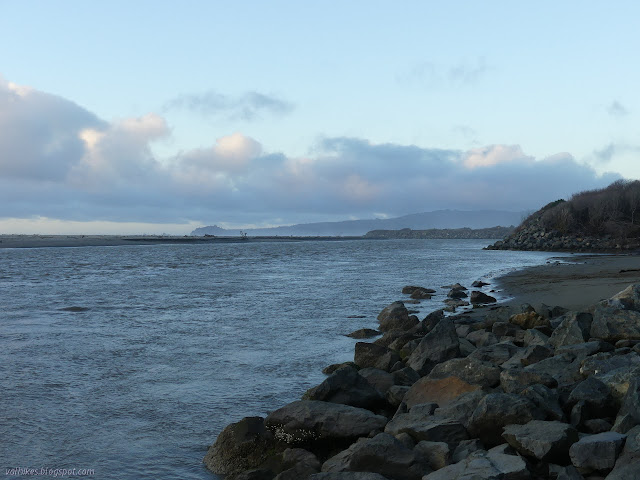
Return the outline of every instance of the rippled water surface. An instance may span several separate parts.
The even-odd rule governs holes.
[[[454,282],[469,283],[519,266],[544,263],[548,253],[482,251],[487,240],[436,240],[364,241],[266,243],[22,249],[0,249],[0,439],[1,468],[43,468],[92,469],[100,479],[176,478],[187,479],[216,479],[201,463],[206,450],[224,426],[247,415],[262,415],[300,397],[305,390],[323,380],[323,366],[352,359],[354,341],[342,335],[357,329],[376,326],[375,316],[386,304],[403,297],[399,290],[407,284],[435,287]],[[422,316],[440,306],[435,298],[416,307]]]

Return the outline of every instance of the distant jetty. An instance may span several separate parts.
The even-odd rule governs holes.
[[[508,227],[496,226],[496,227],[476,229],[466,228],[413,230],[408,228],[399,230],[374,230],[367,233],[364,238],[381,239],[501,239],[509,235],[514,231],[514,227]]]

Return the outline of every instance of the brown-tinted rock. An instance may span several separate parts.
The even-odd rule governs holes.
[[[472,385],[464,381],[457,377],[449,377],[441,379],[434,379],[423,377],[414,384],[407,393],[404,400],[408,408],[418,404],[429,402],[435,402],[440,406],[444,406],[464,394],[472,391],[479,390],[481,387],[477,385]]]

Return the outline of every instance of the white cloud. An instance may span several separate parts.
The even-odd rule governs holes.
[[[467,151],[424,148],[413,145],[375,144],[364,139],[339,137],[321,139],[311,155],[301,158],[266,152],[258,141],[239,132],[217,138],[210,146],[176,153],[172,158],[157,159],[153,152],[153,142],[170,137],[171,131],[164,118],[154,113],[108,123],[67,100],[32,89],[0,83],[0,218],[22,219],[41,217],[65,220],[179,224],[187,222],[249,224],[273,223],[277,217],[288,223],[349,216],[370,217],[379,212],[395,215],[445,208],[473,209],[496,208],[516,210],[533,208],[580,190],[604,186],[617,176],[598,176],[592,168],[578,163],[569,154],[558,154],[538,161],[524,153],[519,145],[492,145]]]
[[[525,155],[519,145],[492,145],[483,147],[471,149],[465,154],[464,165],[470,169],[499,165],[500,164],[518,161],[523,162],[529,162],[533,161],[533,157]]]

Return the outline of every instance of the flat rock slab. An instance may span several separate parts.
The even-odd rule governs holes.
[[[366,436],[372,431],[382,429],[387,422],[387,418],[373,413],[369,410],[340,404],[318,401],[307,401],[303,400],[291,403],[269,414],[265,421],[266,427],[275,433],[276,438],[290,444],[302,443],[330,439],[345,439]]]
[[[521,457],[489,452],[480,450],[473,453],[465,459],[457,463],[445,467],[423,477],[423,480],[523,480],[530,478],[530,474],[526,467],[526,463]]]
[[[480,389],[480,385],[472,385],[464,381],[456,376],[439,379],[435,379],[424,377],[413,384],[405,396],[404,401],[409,409],[415,405],[430,402],[436,403],[441,407],[448,404],[463,394]]]
[[[569,452],[572,464],[581,471],[587,471],[608,470],[614,467],[617,458],[624,445],[627,435],[614,432],[605,432],[598,434],[584,437],[572,445]]]
[[[420,480],[425,467],[419,461],[414,451],[408,448],[391,435],[383,432],[370,439],[362,439],[353,444],[347,449],[328,459],[322,466],[322,472],[367,471],[381,474],[395,480]]]
[[[450,445],[454,445],[463,440],[468,439],[468,434],[464,426],[459,421],[433,416],[429,416],[422,413],[409,413],[397,415],[385,426],[385,432],[395,436],[402,433],[407,433],[416,441],[423,441],[444,442]]]
[[[472,357],[467,357],[463,358],[456,358],[442,362],[434,367],[427,377],[434,379],[441,379],[453,376],[457,377],[467,383],[491,388],[497,386],[500,382],[500,376],[501,368],[490,362],[486,362]]]
[[[544,461],[549,461],[561,463],[566,463],[571,445],[578,441],[578,432],[571,425],[557,421],[546,421],[534,420],[523,425],[508,425],[504,428],[503,437],[508,443],[522,455]]]

